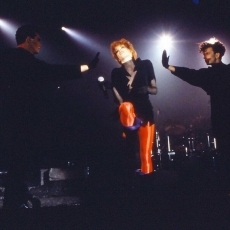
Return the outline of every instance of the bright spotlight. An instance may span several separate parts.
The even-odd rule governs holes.
[[[64,27],[62,27],[63,32],[64,31],[73,38],[80,41],[84,40],[84,38],[81,34],[80,36],[80,33],[73,29],[68,28]]]
[[[9,40],[11,41],[9,42],[15,45],[15,33],[16,31],[19,26],[12,22],[8,20],[0,19],[0,28],[3,35]]]
[[[162,49],[166,49],[166,50],[170,48],[172,45],[172,37],[170,35],[166,35],[164,34],[160,39],[160,41]]]
[[[100,51],[102,53],[107,53],[107,48],[106,48],[101,40],[101,38],[99,42],[95,39],[93,38],[94,36],[89,34],[83,33],[83,32],[73,28],[62,27],[62,30],[66,32],[65,33],[69,35],[71,39],[88,47],[95,51]]]

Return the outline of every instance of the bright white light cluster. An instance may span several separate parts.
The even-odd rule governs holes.
[[[213,44],[219,41],[214,37],[211,38],[207,41],[206,42],[210,44]]]
[[[168,49],[171,47],[172,43],[172,37],[169,35],[164,34],[164,35],[161,36],[160,41],[162,48],[167,50]]]

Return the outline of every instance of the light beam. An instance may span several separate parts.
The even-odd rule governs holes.
[[[100,42],[97,38],[93,39],[93,35],[88,35],[76,29],[68,28],[63,26],[61,29],[67,33],[73,40],[82,44],[86,46],[94,51],[98,51],[102,53],[108,53],[108,49],[106,46],[106,49],[104,43],[100,40]],[[101,44],[102,42],[103,44]]]
[[[3,19],[0,19],[0,30],[1,34],[7,38],[7,41],[13,45],[15,45],[15,35],[16,31],[19,26],[15,23],[11,21]]]

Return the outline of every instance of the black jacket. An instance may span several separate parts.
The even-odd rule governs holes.
[[[153,123],[154,121],[153,111],[151,103],[149,99],[149,95],[147,94],[140,94],[138,93],[138,89],[144,86],[150,86],[151,82],[151,80],[156,79],[155,76],[153,67],[152,63],[148,60],[142,60],[138,58],[135,62],[134,60],[135,67],[134,71],[138,71],[137,72],[134,79],[132,83],[132,87],[131,92],[129,89],[127,85],[128,81],[129,81],[127,77],[125,76],[130,76],[128,72],[125,69],[123,65],[119,68],[115,68],[112,70],[111,77],[112,83],[113,85],[117,90],[120,95],[123,99],[124,102],[130,102],[134,105],[134,109],[137,116],[143,120],[144,122],[148,122]]]
[[[45,99],[42,96],[46,82],[53,82],[59,80],[69,80],[81,77],[80,66],[48,64],[47,63],[36,58],[31,53],[24,49],[20,48],[13,48],[11,49],[7,49],[0,52],[0,108],[4,115],[4,122],[8,121],[12,122],[17,120],[19,122],[28,119],[33,119],[38,117],[38,111]]]
[[[212,128],[216,136],[229,135],[230,133],[230,66],[222,63],[212,65],[212,67],[204,68],[197,70],[181,67],[175,67],[175,72],[172,72],[173,74],[192,85],[200,87],[207,92],[208,95],[210,95],[211,105],[211,114]]]

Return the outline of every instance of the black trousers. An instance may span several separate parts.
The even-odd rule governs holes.
[[[4,158],[4,166],[7,170],[7,174],[5,184],[4,198],[3,207],[17,207],[25,202],[29,196],[27,183],[26,182],[30,174],[38,178],[40,174],[40,160],[41,156],[40,153],[41,149],[38,148],[40,141],[38,137],[38,130],[37,126],[32,126],[29,121],[25,122],[14,121],[10,122],[9,122],[2,126],[1,133],[1,139],[3,143],[1,146],[1,157]]]

